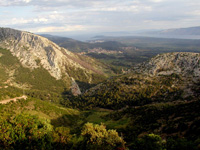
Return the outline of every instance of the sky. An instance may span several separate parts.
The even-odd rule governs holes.
[[[7,27],[37,33],[58,33],[62,34],[67,32],[76,34],[81,33],[119,32],[123,31],[128,32],[142,30],[146,30],[180,28],[196,26],[200,26],[200,0],[0,0],[0,27]]]

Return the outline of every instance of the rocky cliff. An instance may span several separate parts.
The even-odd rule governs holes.
[[[67,78],[70,82],[72,78],[76,80],[80,80],[81,82],[92,83],[95,78],[95,75],[105,76],[104,70],[108,69],[104,65],[89,57],[79,55],[71,52],[64,48],[60,47],[51,41],[41,36],[33,34],[28,32],[15,30],[8,28],[0,28],[0,47],[8,49],[12,54],[12,55],[17,57],[21,64],[25,67],[33,70],[40,67],[46,69],[50,74],[52,76],[58,80],[60,79]]]

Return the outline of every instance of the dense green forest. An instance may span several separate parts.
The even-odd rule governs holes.
[[[79,97],[75,98],[72,102],[75,107],[77,104],[77,108],[90,109],[96,107],[101,107],[111,109],[119,109],[123,108],[127,106],[141,106],[147,104],[163,102],[168,102],[176,100],[177,101],[182,99],[183,90],[179,87],[185,83],[181,81],[181,76],[176,74],[161,76],[152,77],[146,76],[139,74],[134,74],[130,73],[130,74],[118,76],[108,80],[94,88],[92,88]],[[176,85],[178,86],[171,86]]]

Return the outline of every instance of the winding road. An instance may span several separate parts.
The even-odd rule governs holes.
[[[24,95],[20,97],[11,98],[11,99],[2,100],[1,99],[0,104],[6,104],[12,101],[15,102],[20,99],[25,99],[26,101],[27,97],[28,96]]]

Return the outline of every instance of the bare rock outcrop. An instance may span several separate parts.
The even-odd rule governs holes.
[[[70,56],[71,57],[76,58],[77,56],[71,52],[65,49],[60,47],[54,43],[43,37],[27,32],[15,30],[7,28],[0,28],[0,45],[1,47],[9,49],[12,53],[12,54],[18,58],[24,67],[27,67],[33,69],[39,67],[40,65],[46,69],[51,75],[57,79],[61,79],[63,73],[67,75],[67,73],[65,70],[65,65],[70,65],[76,68],[79,68],[84,69],[81,65],[66,56],[66,54]],[[64,51],[65,53],[62,52]]]
[[[79,55],[71,52],[61,47],[49,40],[41,36],[31,33],[23,31],[16,30],[8,28],[0,28],[0,47],[7,49],[11,52],[13,56],[16,56],[24,68],[25,67],[31,69],[33,69],[41,67],[45,69],[49,72],[51,76],[55,77],[57,80],[65,78],[66,79],[67,77],[69,82],[73,77],[76,81],[81,76],[84,82],[90,83],[92,79],[92,74],[104,74],[102,70],[104,69],[100,63],[96,63],[94,59],[84,56]],[[74,85],[79,89],[77,84]],[[80,94],[79,90],[77,93]],[[74,84],[75,80],[73,83]]]
[[[200,53],[180,52],[176,52],[174,53],[170,53],[160,54],[151,59],[150,60],[150,61],[140,64],[133,69],[134,71],[151,75],[169,75],[175,73],[175,74],[179,74],[185,77],[190,77],[195,79],[199,79],[200,75]]]

